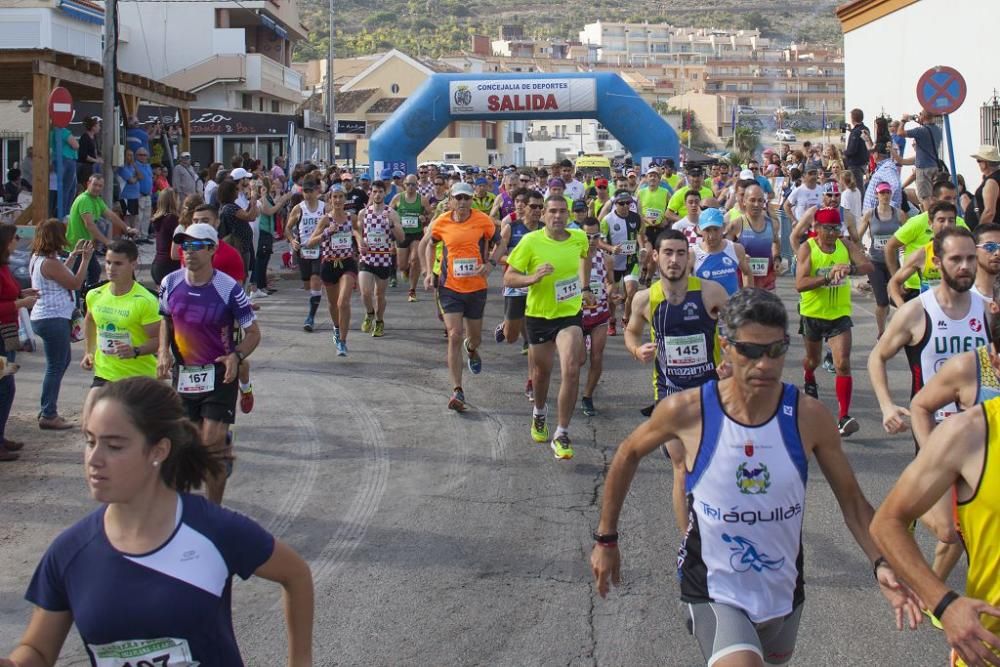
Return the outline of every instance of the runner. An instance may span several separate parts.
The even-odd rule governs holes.
[[[489,246],[499,243],[499,235],[494,222],[485,212],[472,209],[473,190],[468,184],[460,183],[451,188],[452,210],[437,217],[428,228],[420,247],[425,267],[434,264],[434,242],[440,241],[443,247],[440,263],[440,275],[437,288],[439,301],[448,335],[448,368],[453,391],[447,407],[460,413],[467,409],[462,384],[462,351],[466,353],[468,369],[475,375],[482,371],[482,362],[478,349],[481,343],[482,323],[488,289],[488,276],[497,263],[495,257],[489,256]],[[426,291],[434,287],[433,276],[427,272],[424,284]]]
[[[730,296],[740,288],[740,272],[744,284],[753,284],[752,272],[742,245],[723,238],[724,221],[722,212],[716,208],[708,208],[700,212],[699,223],[702,237],[694,249],[694,253],[689,255],[689,261],[691,265],[691,273],[703,279],[718,282]]]
[[[618,518],[640,460],[668,441],[678,440],[678,454],[691,472],[686,481],[688,524],[677,558],[682,601],[688,606],[693,633],[708,665],[786,664],[793,655],[804,598],[802,528],[809,454],[814,454],[839,503],[848,528],[874,568],[880,589],[896,610],[915,620],[919,613],[880,556],[866,529],[874,512],[863,495],[842,448],[829,412],[818,402],[800,395],[794,386],[780,382],[788,341],[786,309],[779,298],[768,291],[744,288],[730,299],[720,316],[726,336],[721,343],[722,353],[734,372],[730,379],[708,382],[699,389],[681,392],[660,402],[652,418],[638,427],[618,448],[607,475],[601,514],[590,562],[599,596],[606,597],[610,583],[621,585]]]
[[[365,208],[359,216],[356,228],[356,240],[360,251],[359,274],[358,278],[362,300],[366,309],[366,314],[361,325],[361,331],[375,337],[384,337],[384,315],[386,308],[386,289],[394,272],[393,261],[396,245],[406,238],[398,215],[394,210],[385,206],[386,184],[380,180],[372,183],[369,206]]]
[[[781,262],[781,249],[780,224],[776,224],[766,212],[767,197],[762,188],[756,184],[751,184],[745,187],[742,200],[744,212],[730,224],[727,236],[734,237],[745,250],[748,263],[752,273],[754,286],[771,291],[776,288],[776,274]]]
[[[868,239],[868,252],[873,264],[873,271],[869,277],[876,304],[877,339],[883,335],[889,311],[890,301],[888,291],[888,285],[891,275],[885,256],[885,252],[887,245],[906,218],[906,214],[891,204],[892,187],[887,183],[881,183],[876,186],[877,206],[864,212],[858,235]]]
[[[971,290],[973,294],[981,298],[987,305],[991,303],[995,280],[1000,273],[1000,223],[980,223],[974,233],[977,245],[977,263],[976,280]],[[996,315],[995,311],[989,309],[989,322],[992,323]]]
[[[820,365],[823,341],[829,341],[836,375],[835,388],[839,409],[838,428],[842,436],[848,436],[860,429],[857,421],[849,414],[853,385],[850,365],[852,314],[850,275],[867,274],[872,271],[871,262],[859,247],[849,240],[841,238],[841,220],[837,208],[822,208],[814,216],[819,231],[817,238],[810,238],[797,250],[796,288],[800,294],[800,333],[803,337],[805,347],[803,392],[814,398],[818,398],[818,388],[814,371]]]
[[[357,255],[355,250],[356,218],[346,211],[346,196],[342,186],[333,185],[328,196],[330,208],[318,224],[304,247],[311,248],[320,245],[322,258],[321,276],[327,296],[327,300],[333,325],[333,339],[337,352],[337,356],[346,357],[348,353],[347,342],[350,329],[351,299],[358,277]]]
[[[412,253],[409,248],[415,243],[419,244],[432,207],[428,200],[417,192],[418,181],[415,175],[409,174],[404,181],[404,190],[391,202],[390,207],[399,217],[404,234],[404,239],[397,243],[397,261],[402,270],[404,280],[409,282],[408,302],[417,302],[416,287],[420,272],[419,254],[415,249]]]
[[[641,411],[648,418],[659,402],[670,395],[718,379],[719,349],[717,339],[717,318],[729,296],[719,283],[690,276],[689,271],[690,246],[679,230],[666,230],[657,238],[656,257],[660,277],[649,289],[639,292],[633,301],[633,314],[625,331],[625,347],[633,357],[643,363],[654,362],[653,375],[654,404]],[[666,443],[666,449],[673,465],[674,479],[673,494],[675,518],[679,530],[683,533],[687,524],[684,487],[686,468],[675,443]],[[643,330],[648,322],[651,341],[643,343]]]
[[[500,239],[497,253],[506,268],[506,258],[510,251],[517,246],[523,236],[542,227],[541,219],[544,200],[543,194],[532,190],[522,189],[514,192],[515,212],[504,218],[501,226]],[[494,336],[497,343],[506,342],[513,345],[524,333],[524,317],[527,295],[527,289],[503,287],[504,318],[494,330]],[[525,388],[525,394],[530,399],[533,394],[533,387],[531,379],[533,365],[530,356],[528,343],[525,336],[522,347],[522,353],[528,355],[528,377]]]
[[[493,208],[496,195],[489,190],[487,178],[479,177],[475,179],[474,188],[474,195],[472,201],[472,208],[489,215]]]
[[[902,266],[891,277],[889,283],[889,294],[896,306],[901,307],[907,300],[905,290],[909,288],[909,278],[917,274],[919,294],[940,285],[941,276],[938,266],[934,261],[934,249],[933,240],[929,240],[923,247],[916,249],[908,255]],[[935,237],[947,228],[956,226],[957,211],[954,205],[943,201],[933,203],[928,211],[931,222],[931,229]]]
[[[689,247],[692,253],[700,240],[699,227],[700,215],[702,206],[701,195],[698,191],[688,191],[685,196],[685,206],[687,210],[687,215],[683,218],[672,225],[672,229],[680,231],[684,234],[688,241]]]
[[[320,199],[318,182],[310,177],[303,181],[302,190],[304,201],[292,208],[285,229],[285,236],[298,258],[300,276],[303,282],[303,288],[310,291],[308,314],[303,323],[303,329],[307,332],[313,332],[315,323],[315,316],[321,302],[322,292],[320,249],[315,247],[309,248],[302,247],[310,238],[319,222],[325,214],[325,203]]]
[[[546,404],[555,353],[559,352],[561,379],[557,410],[557,428],[550,444],[557,459],[568,460],[573,457],[569,428],[579,387],[580,362],[584,354],[582,326],[582,305],[594,306],[595,302],[590,284],[591,268],[589,241],[583,231],[566,229],[569,211],[562,195],[551,195],[545,199],[545,228],[525,235],[508,259],[509,270],[504,274],[504,286],[528,288],[525,323],[533,361],[534,408],[530,432],[535,442],[544,442],[549,439]]]
[[[109,382],[136,376],[156,377],[156,354],[159,348],[160,316],[156,296],[133,278],[138,268],[139,254],[137,246],[129,240],[120,239],[111,242],[106,252],[105,267],[109,282],[91,290],[86,295],[87,310],[84,328],[85,352],[80,363],[82,369],[94,372],[93,382],[86,398],[81,421],[85,422],[96,390]]]
[[[235,422],[238,367],[254,350],[260,342],[261,334],[248,300],[240,285],[229,276],[214,269],[211,263],[219,242],[216,230],[212,225],[197,222],[175,234],[174,241],[180,246],[187,267],[165,276],[160,289],[160,311],[164,318],[161,323],[157,371],[160,378],[169,377],[176,361],[178,366],[173,373],[173,384],[182,398],[188,417],[199,426],[202,441],[212,456],[226,463],[227,473],[210,475],[206,481],[207,495],[214,503],[221,504],[228,476],[231,472],[233,459],[231,447],[226,438],[229,425]],[[238,345],[234,343],[237,327],[243,330],[243,338]]]
[[[638,214],[628,209],[634,201],[630,193],[623,189],[615,195],[613,208],[601,220],[601,228],[605,242],[616,248],[613,258],[614,265],[613,284],[621,287],[624,292],[623,327],[627,325],[632,302],[639,285],[639,269],[641,262],[640,250],[643,242],[641,238],[642,220]],[[616,313],[619,304],[613,299],[609,301],[610,315],[608,335],[617,336]]]
[[[607,179],[599,177],[594,180],[594,189],[595,195],[590,204],[589,215],[599,219],[603,219],[601,213],[607,205],[611,203],[612,193]]]
[[[232,575],[246,579],[254,575],[283,585],[290,665],[312,665],[313,587],[309,567],[296,552],[245,516],[217,506],[190,492],[223,473],[220,464],[206,452],[196,430],[184,417],[184,407],[173,390],[151,378],[135,377],[108,384],[96,392],[91,413],[84,428],[86,476],[90,494],[102,506],[57,536],[41,559],[25,596],[35,607],[29,626],[8,659],[0,659],[1,666],[55,665],[70,630],[76,625],[90,665],[243,665],[232,624]],[[170,604],[149,604],[153,600],[169,600]]]
[[[642,219],[645,241],[643,246],[647,252],[647,257],[641,268],[640,282],[647,286],[652,279],[655,271],[655,265],[652,259],[652,250],[658,234],[664,229],[665,214],[672,192],[665,187],[661,187],[661,181],[659,169],[654,165],[649,168],[646,173],[646,187],[639,190],[637,195],[639,212]]]
[[[620,301],[621,297],[615,288],[612,254],[602,247],[604,235],[600,232],[600,224],[596,218],[590,216],[582,223],[582,229],[586,233],[590,248],[591,269],[589,282],[595,302],[593,306],[584,305],[582,312],[582,330],[585,342],[584,365],[589,357],[590,363],[581,401],[583,415],[593,416],[597,414],[593,401],[593,396],[603,371],[603,357],[609,331],[608,326],[611,315],[609,303],[613,301]]]
[[[523,186],[518,183],[518,174],[514,171],[508,171],[503,178],[502,185],[489,213],[491,218],[502,221],[508,216],[516,210],[514,198],[517,191],[522,188],[527,188],[527,183]]]
[[[822,209],[835,209],[840,219],[840,235],[843,239],[852,241],[855,245],[860,245],[860,239],[853,215],[850,211],[840,205],[841,195],[838,184],[834,181],[830,181],[821,186],[822,196],[819,204],[808,208],[800,214],[792,229],[790,237],[795,244],[801,245],[806,238],[815,237],[815,233],[818,229],[818,224],[815,219],[817,212]]]
[[[687,184],[675,190],[670,198],[665,215],[668,222],[676,222],[687,215],[685,200],[687,192],[692,190],[700,193],[702,200],[714,198],[714,193],[710,187],[704,183],[705,175],[704,169],[699,165],[692,165],[686,168]]]

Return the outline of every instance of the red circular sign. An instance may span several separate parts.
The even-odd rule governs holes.
[[[52,91],[49,97],[48,104],[48,111],[51,122],[55,127],[64,128],[70,123],[73,115],[73,100],[71,95],[67,89],[58,85]]]
[[[918,101],[927,112],[938,115],[950,114],[957,110],[965,100],[967,92],[967,85],[961,74],[953,68],[945,66],[937,66],[926,71],[918,80],[916,92]]]

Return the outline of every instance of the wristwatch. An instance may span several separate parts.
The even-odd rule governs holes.
[[[136,358],[139,356],[141,356],[141,352],[139,347],[132,347],[133,354]]]

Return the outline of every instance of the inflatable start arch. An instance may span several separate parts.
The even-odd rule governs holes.
[[[594,73],[544,74],[498,74],[494,73],[434,74],[384,123],[373,133],[369,145],[370,168],[376,177],[383,168],[398,169],[407,173],[415,171],[418,154],[454,120],[510,120],[595,118],[630,151],[634,162],[640,164],[643,157],[668,156],[678,159],[679,141],[676,132],[616,73]]]

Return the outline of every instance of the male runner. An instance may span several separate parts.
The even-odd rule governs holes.
[[[613,207],[601,220],[601,228],[605,242],[617,249],[613,257],[613,283],[623,289],[624,293],[623,326],[627,326],[632,301],[639,285],[640,250],[644,239],[641,238],[642,222],[639,214],[629,210],[634,201],[630,193],[623,189],[615,195]],[[608,335],[617,336],[616,314],[618,303],[612,299],[609,303],[610,311]]]
[[[187,267],[167,275],[161,283],[159,302],[163,319],[161,323],[157,372],[160,379],[169,377],[176,361],[177,367],[173,374],[174,387],[182,398],[189,417],[200,429],[204,445],[215,456],[225,461],[228,475],[232,468],[232,450],[226,439],[229,424],[234,424],[238,390],[237,381],[239,364],[259,345],[261,336],[252,308],[241,286],[229,276],[212,268],[212,259],[219,241],[215,228],[208,224],[196,223],[175,235],[173,239],[181,248]],[[207,497],[221,505],[226,485],[226,475],[219,475],[206,480]],[[243,339],[238,345],[234,344],[236,327],[243,329]]]
[[[437,168],[433,164],[426,167],[418,167],[417,174],[419,178],[417,186],[417,191],[420,196],[426,198],[434,191],[433,179],[437,174]]]
[[[431,208],[429,201],[417,191],[418,183],[416,175],[410,174],[404,179],[404,189],[390,204],[390,208],[396,212],[399,217],[404,234],[404,239],[396,244],[398,265],[402,270],[404,280],[409,282],[408,302],[417,302],[416,287],[420,272],[420,263],[419,252],[415,249],[411,253],[410,248],[414,243],[419,243],[423,235],[423,230],[428,221]]]
[[[596,178],[594,182],[594,187],[595,195],[590,204],[589,215],[601,220],[601,212],[609,202],[610,204],[612,195],[608,180],[604,178]]]
[[[524,236],[516,249],[508,258],[509,269],[504,275],[504,286],[528,288],[525,323],[534,366],[533,383],[535,399],[530,433],[535,442],[545,442],[549,438],[546,403],[555,353],[558,349],[562,380],[558,400],[557,428],[550,445],[557,459],[567,460],[573,457],[569,427],[576,401],[579,384],[580,361],[584,353],[582,326],[582,305],[592,306],[595,302],[590,282],[591,272],[590,249],[586,234],[579,230],[567,230],[568,212],[565,200],[561,195],[551,195],[545,199],[545,227]]]
[[[791,243],[797,247],[810,236],[809,232],[816,228],[815,214],[824,207],[837,210],[841,221],[840,226],[840,234],[842,238],[851,240],[855,245],[860,245],[860,239],[853,214],[847,209],[840,205],[841,197],[839,187],[835,181],[830,181],[821,186],[822,196],[819,204],[808,208],[802,211],[793,227],[790,235]]]
[[[739,244],[724,238],[724,221],[722,212],[716,208],[707,208],[699,213],[699,227],[702,236],[689,258],[691,273],[703,279],[715,281],[722,285],[730,296],[740,288],[740,272],[744,284],[753,284],[752,272],[743,247]]]
[[[462,352],[464,348],[469,369],[474,375],[482,371],[482,362],[478,349],[481,342],[482,322],[488,290],[488,276],[497,263],[489,254],[490,246],[498,244],[499,234],[495,224],[488,214],[472,208],[473,189],[466,183],[458,183],[451,188],[452,210],[437,217],[428,228],[420,247],[425,268],[433,266],[435,251],[434,242],[441,242],[442,248],[438,286],[438,297],[448,335],[448,367],[453,391],[447,407],[460,413],[466,410],[465,396],[462,384]],[[424,288],[429,291],[435,286],[431,271],[425,271]]]
[[[639,292],[633,301],[633,314],[625,331],[625,345],[630,354],[642,363],[654,362],[653,374],[654,404],[641,411],[645,417],[650,416],[658,403],[668,396],[718,378],[717,367],[720,361],[717,339],[717,317],[729,296],[720,284],[689,275],[690,248],[682,233],[676,230],[664,230],[658,238],[654,251],[660,277],[650,288]],[[684,531],[687,516],[684,507],[684,481],[686,470],[682,456],[671,456],[672,443],[667,443],[667,449],[674,468],[673,496],[675,517],[679,530]],[[648,322],[651,342],[643,342],[643,330]]]
[[[686,168],[687,184],[675,190],[669,201],[665,216],[668,222],[674,223],[687,215],[685,200],[687,192],[692,190],[700,193],[702,200],[714,198],[714,193],[710,187],[704,183],[705,176],[704,169],[699,165],[693,165]]]
[[[325,203],[320,199],[319,183],[311,177],[304,180],[302,186],[303,201],[291,210],[285,230],[285,236],[298,258],[300,276],[303,282],[303,288],[309,290],[309,305],[308,314],[303,323],[303,329],[307,332],[312,332],[315,324],[315,316],[320,304],[322,291],[320,248],[316,247],[302,247],[312,235],[317,225],[325,214]]]
[[[688,523],[677,561],[682,601],[687,604],[694,634],[708,665],[741,665],[786,664],[792,657],[804,599],[802,529],[809,455],[814,454],[839,503],[849,530],[873,566],[881,591],[898,611],[915,618],[919,612],[884,562],[866,529],[874,512],[862,492],[841,446],[830,413],[817,401],[800,395],[793,385],[781,383],[784,358],[789,344],[786,307],[775,294],[750,287],[731,297],[720,317],[726,335],[721,341],[722,354],[732,369],[732,377],[673,395],[660,402],[651,419],[639,426],[618,448],[607,475],[604,497],[590,562],[599,595],[606,596],[610,583],[621,584],[618,519],[639,460],[668,441],[678,441],[678,456],[691,471],[686,480]]]
[[[685,206],[687,209],[687,214],[684,218],[672,224],[672,229],[680,231],[684,234],[688,241],[692,253],[700,241],[699,226],[701,207],[701,194],[696,191],[688,191],[685,196]]]
[[[355,234],[360,254],[358,282],[366,312],[360,330],[374,337],[384,337],[384,315],[386,307],[386,291],[389,279],[394,274],[393,261],[396,245],[406,238],[397,212],[385,206],[386,184],[380,180],[373,182],[370,194],[370,204],[359,215]]]
[[[506,267],[506,258],[510,251],[517,246],[523,236],[541,227],[542,210],[544,206],[544,196],[536,191],[525,189],[514,191],[515,211],[502,220],[500,235],[500,243],[496,254]],[[527,295],[527,289],[503,287],[504,318],[493,331],[497,344],[506,341],[510,344],[515,343],[524,332],[524,317]],[[525,337],[522,348],[522,353],[528,355],[528,378],[525,389],[525,394],[530,397],[533,393],[531,378],[532,363],[529,353],[529,346]]]
[[[977,245],[977,265],[976,280],[971,292],[982,299],[988,304],[992,301],[994,283],[996,278],[1000,273],[1000,223],[980,223],[974,233]],[[995,318],[996,312],[991,310],[989,320],[991,324]]]
[[[767,198],[762,188],[755,183],[745,188],[743,196],[743,213],[731,222],[727,234],[736,239],[746,252],[748,263],[752,273],[754,286],[773,291],[776,286],[776,270],[781,261],[780,223],[773,221],[766,211]]]
[[[475,180],[474,187],[474,193],[472,201],[472,209],[489,215],[492,210],[496,196],[489,188],[487,178],[480,177]]]
[[[662,186],[659,169],[654,165],[649,168],[646,173],[646,187],[640,189],[637,194],[639,214],[642,220],[645,240],[643,247],[647,253],[647,257],[641,268],[641,283],[646,284],[650,280],[655,269],[651,253],[658,234],[664,229],[665,215],[671,196],[671,191]]]
[[[94,390],[109,382],[129,377],[141,376],[156,377],[156,357],[161,318],[156,297],[134,278],[138,266],[139,254],[137,246],[132,241],[120,239],[110,242],[106,253],[105,268],[109,282],[87,292],[86,299],[87,309],[84,328],[85,352],[80,365],[86,371],[94,370],[94,378],[83,409],[84,421],[88,413]]]
[[[614,273],[612,256],[601,247],[604,242],[598,220],[593,217],[587,217],[580,226],[587,236],[590,247],[591,272],[590,277],[590,285],[595,301],[593,306],[584,305],[582,312],[582,329],[585,341],[586,354],[584,364],[588,358],[590,363],[581,401],[581,409],[586,416],[595,416],[597,412],[593,403],[593,396],[603,371],[603,357],[609,331],[608,326],[611,315],[609,302],[620,300],[620,296],[615,290]]]
[[[933,239],[921,246],[908,255],[903,264],[890,278],[888,289],[890,297],[897,308],[907,301],[907,294],[912,276],[917,275],[918,294],[940,285],[941,275],[937,265],[934,261],[934,250]],[[931,222],[931,230],[935,237],[947,228],[956,227],[957,209],[953,204],[945,201],[939,201],[932,204],[928,212]]]
[[[857,421],[849,415],[853,384],[850,361],[852,319],[851,286],[847,276],[870,273],[873,267],[867,256],[853,241],[841,238],[841,219],[837,208],[822,208],[814,215],[818,230],[817,238],[809,238],[797,250],[796,288],[800,294],[800,329],[805,345],[803,392],[816,399],[819,395],[814,371],[820,365],[823,341],[829,341],[836,375],[835,388],[839,409],[838,428],[842,436],[848,436],[860,429]]]

